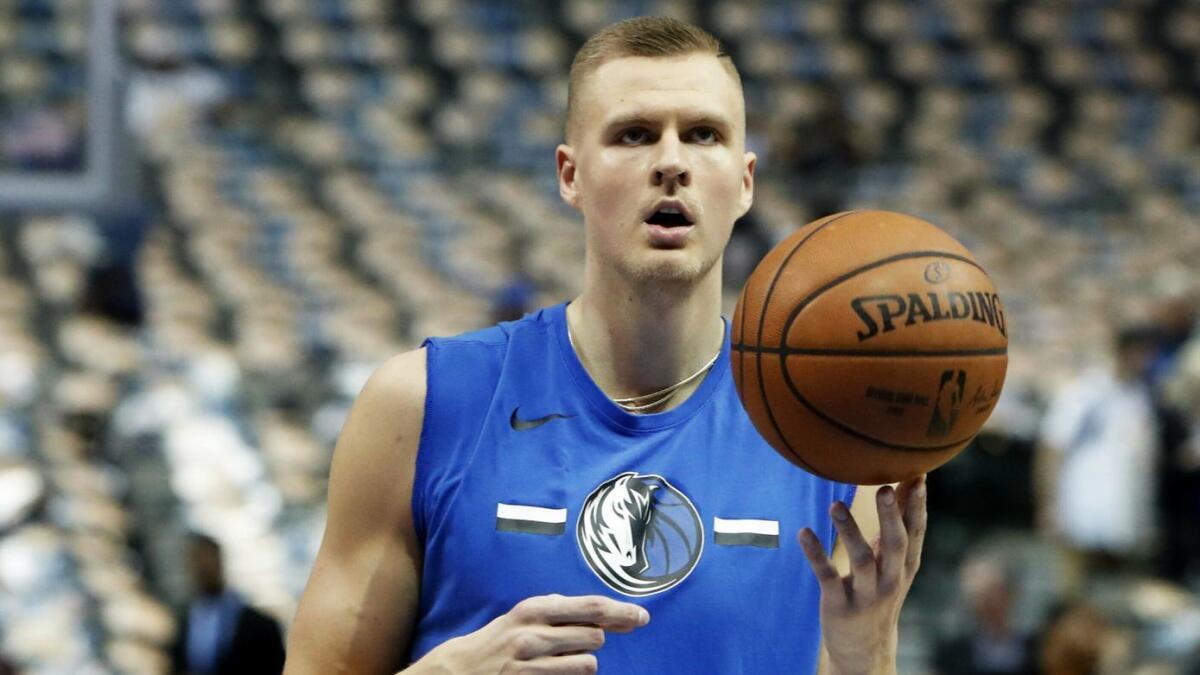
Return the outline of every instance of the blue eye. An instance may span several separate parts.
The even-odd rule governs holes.
[[[709,145],[717,143],[719,139],[719,135],[715,129],[708,127],[702,127],[692,131],[692,138],[700,144]]]
[[[623,131],[618,138],[621,143],[634,145],[642,143],[649,139],[649,133],[643,128],[634,128]]]

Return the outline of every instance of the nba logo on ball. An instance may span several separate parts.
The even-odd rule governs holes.
[[[589,567],[607,586],[622,594],[639,597],[662,592],[682,582],[691,572],[699,560],[703,549],[703,528],[698,512],[688,497],[661,476],[625,472],[603,482],[585,499],[577,524],[577,541],[581,552]]]
[[[941,376],[939,389],[935,401],[932,415],[926,436],[933,438],[941,438],[947,436],[955,425],[964,396],[966,381],[966,372],[959,370],[946,370]]]

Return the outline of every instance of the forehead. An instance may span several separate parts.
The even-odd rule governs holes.
[[[742,126],[744,105],[740,85],[717,57],[709,54],[692,54],[675,57],[624,57],[605,62],[583,81],[580,116],[585,124],[603,123],[607,119],[633,113],[648,114],[684,109],[701,112],[707,115],[725,117],[731,125]]]

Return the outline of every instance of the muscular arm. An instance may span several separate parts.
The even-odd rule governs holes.
[[[418,604],[422,553],[414,533],[411,496],[425,400],[425,352],[417,351],[394,357],[374,374],[354,406],[336,447],[330,482],[328,518],[324,539],[291,632],[285,675],[331,674],[389,675],[404,667]],[[625,633],[647,624],[650,615],[637,605],[604,597],[547,595],[528,598],[476,631],[442,642],[406,672],[467,673],[527,672],[563,675],[596,672],[596,651],[604,644],[606,632]]]
[[[411,500],[415,462],[423,420],[425,392],[425,353],[423,349],[393,357],[373,374],[354,404],[336,446],[330,475],[327,522],[323,540],[289,636],[285,675],[345,673],[384,675],[399,671],[410,641],[418,601],[421,553],[414,531]]]

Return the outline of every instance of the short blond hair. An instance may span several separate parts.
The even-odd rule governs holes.
[[[740,87],[740,77],[732,59],[717,38],[700,27],[670,17],[636,17],[611,24],[588,39],[575,55],[569,72],[566,120],[566,136],[571,139],[577,103],[578,93],[585,78],[606,62],[623,57],[660,57],[683,56],[697,53],[711,55],[718,58]]]

